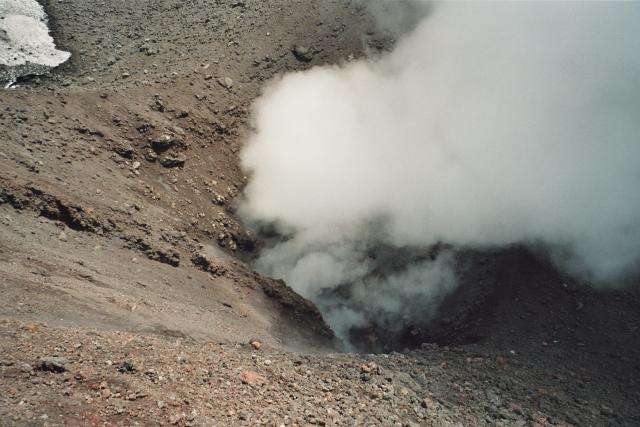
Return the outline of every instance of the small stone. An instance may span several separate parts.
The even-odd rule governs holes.
[[[298,45],[297,45],[293,47],[292,52],[296,59],[303,62],[309,62],[314,58],[311,54],[310,49],[306,47]]]
[[[150,150],[148,150],[145,154],[145,160],[146,160],[150,162],[154,162],[156,161],[158,157],[156,153]]]
[[[126,143],[123,143],[116,145],[113,149],[117,154],[124,158],[131,158],[134,152],[133,148],[130,144]]]
[[[118,368],[117,367],[118,372],[125,373],[132,373],[136,371],[135,367],[132,363],[128,361],[125,361],[120,364]]]
[[[250,385],[263,385],[268,383],[267,378],[261,375],[254,371],[245,371],[241,373],[240,378],[242,383]]]
[[[381,368],[375,363],[373,362],[369,362],[360,366],[361,373],[366,374],[375,374],[380,375],[382,372]]]
[[[166,150],[170,148],[175,145],[176,141],[171,135],[166,134],[162,134],[162,135],[156,138],[151,141],[152,147],[156,152],[161,152]]]
[[[421,403],[424,408],[427,409],[433,409],[436,407],[436,403],[434,399],[430,397],[425,397],[422,401]]]
[[[231,89],[233,85],[233,81],[232,79],[228,77],[223,77],[225,78],[220,78],[217,80],[219,84],[223,87],[227,89]]]
[[[214,194],[213,199],[212,197],[212,202],[217,205],[220,206],[224,205],[226,202],[226,198],[223,196],[219,194]]]
[[[259,350],[261,347],[261,342],[257,340],[252,340],[250,343],[253,347],[255,350]]]
[[[141,163],[138,161],[134,161],[136,162],[133,162],[132,167],[135,171],[136,170],[141,166]]]
[[[33,333],[37,332],[38,328],[36,324],[32,323],[28,323],[21,327],[23,329],[31,333]]]
[[[64,241],[66,242],[67,240],[67,236],[65,232],[63,231],[59,234],[58,238],[59,240]]]
[[[161,165],[166,168],[183,167],[186,161],[186,158],[182,156],[167,156],[160,159],[160,161]]]
[[[45,357],[38,360],[37,369],[44,371],[57,373],[61,373],[66,371],[66,365],[69,361],[63,357]]]

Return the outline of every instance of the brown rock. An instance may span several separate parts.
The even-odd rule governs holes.
[[[181,413],[177,413],[179,414],[175,414],[169,417],[169,421],[172,425],[176,425],[177,424],[184,418],[185,414]]]
[[[243,372],[240,376],[242,383],[250,385],[263,385],[269,382],[268,381],[267,378],[257,373],[258,372],[248,370]]]
[[[33,323],[28,323],[23,326],[23,329],[29,332],[34,333],[38,330],[38,326]]]
[[[380,374],[381,370],[379,366],[373,362],[370,362],[363,364],[359,367],[362,373],[373,374]]]
[[[436,402],[433,398],[429,397],[425,397],[422,401],[421,403],[424,408],[429,409],[433,409],[437,406]]]

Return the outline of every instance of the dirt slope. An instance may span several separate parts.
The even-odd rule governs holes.
[[[299,318],[274,313],[274,303],[260,291],[267,281],[268,290],[281,285],[257,278],[231,256],[254,243],[233,215],[231,203],[245,181],[237,160],[241,132],[247,129],[247,109],[265,81],[283,70],[302,68],[328,61],[334,62],[362,50],[361,33],[366,20],[360,15],[358,30],[344,30],[353,12],[334,1],[308,9],[309,4],[192,1],[106,2],[99,4],[77,2],[51,2],[47,5],[57,42],[74,53],[73,59],[47,78],[36,78],[2,94],[0,120],[4,145],[0,154],[1,201],[5,210],[2,273],[16,299],[26,296],[25,286],[41,304],[33,313],[43,320],[70,324],[82,318],[91,326],[116,326],[136,330],[175,330],[179,333],[243,341],[258,332],[267,338],[293,337],[286,324],[295,329]],[[152,301],[162,298],[173,303],[184,297],[183,317],[149,315],[145,308],[160,306]],[[234,310],[242,313],[245,304],[255,307],[242,315],[245,332],[222,333],[210,324],[223,325]],[[300,61],[290,52],[302,33],[311,50],[310,62]],[[49,297],[52,290],[32,285],[42,277],[53,277],[44,283],[69,282],[68,289],[58,289],[55,303]],[[300,302],[308,312],[315,325],[317,312]],[[101,312],[101,321],[94,320],[90,312]],[[52,311],[77,314],[64,316],[52,315]],[[33,262],[39,263],[39,272],[31,272]],[[316,341],[303,325],[310,343]],[[195,313],[204,310],[213,320]],[[219,306],[216,298],[233,307]],[[208,277],[197,268],[211,271]]]

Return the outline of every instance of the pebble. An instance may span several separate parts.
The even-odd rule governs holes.
[[[223,77],[225,78],[220,78],[218,79],[218,83],[223,87],[227,89],[231,89],[233,86],[233,81],[232,79],[228,77]]]
[[[299,45],[295,45],[292,50],[292,52],[296,59],[303,62],[310,62],[313,58],[309,48]]]
[[[241,373],[240,378],[242,383],[250,385],[263,385],[268,383],[267,378],[261,375],[254,371],[248,370]]]

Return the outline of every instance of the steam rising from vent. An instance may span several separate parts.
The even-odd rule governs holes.
[[[617,286],[640,267],[640,48],[640,3],[512,3],[438,3],[391,53],[382,57],[288,74],[271,84],[254,106],[255,131],[242,154],[243,165],[252,175],[240,213],[250,222],[272,224],[282,238],[262,251],[256,265],[265,273],[285,279],[290,286],[316,302],[339,335],[346,339],[351,328],[365,325],[372,320],[392,324],[412,315],[431,316],[444,296],[456,285],[451,247],[487,248],[515,244],[543,246],[556,265],[593,284]]]

